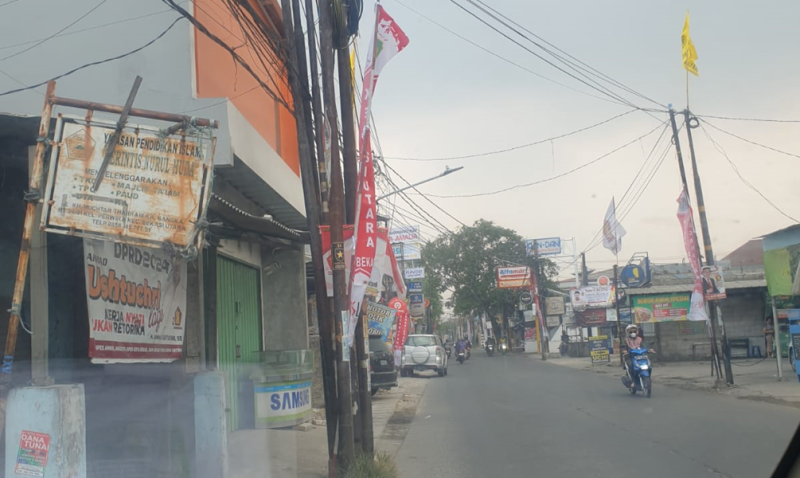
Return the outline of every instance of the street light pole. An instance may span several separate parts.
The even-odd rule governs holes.
[[[445,176],[463,169],[463,166],[458,166],[460,167],[452,168],[446,167],[445,171],[438,175],[407,186],[388,193],[378,197],[375,201],[379,201],[387,197],[401,192],[406,190],[411,189],[423,184]]]

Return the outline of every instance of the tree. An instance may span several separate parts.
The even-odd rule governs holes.
[[[495,267],[506,265],[532,265],[532,259],[526,257],[524,239],[513,230],[496,225],[490,221],[480,219],[471,226],[463,227],[453,234],[441,236],[430,242],[424,247],[422,256],[427,275],[437,284],[439,293],[453,289],[454,313],[469,316],[484,313],[491,319],[494,330],[499,332],[496,316],[512,316],[516,309],[518,291],[497,289],[495,282]],[[541,260],[545,285],[552,286],[551,278],[557,276],[557,267],[551,261]]]
[[[430,304],[429,308],[431,320],[430,325],[432,327],[427,330],[431,333],[433,329],[433,325],[443,313],[443,308],[440,290],[442,286],[439,277],[425,274],[427,275],[423,280],[423,296],[429,300]]]

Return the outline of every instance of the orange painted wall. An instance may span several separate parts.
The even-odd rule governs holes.
[[[229,53],[195,28],[195,55],[197,92],[198,98],[212,98],[227,97],[266,141],[276,150],[286,164],[299,176],[299,160],[295,119],[285,107],[271,97],[244,68],[236,64]],[[194,0],[194,15],[202,25],[236,51],[259,76],[263,82],[280,91],[280,95],[291,105],[291,95],[285,83],[285,73],[276,71],[267,61],[260,60],[256,49],[246,42],[244,32],[224,2],[220,0]],[[261,12],[256,1],[250,0],[255,10]]]

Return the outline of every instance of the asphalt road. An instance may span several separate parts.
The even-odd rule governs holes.
[[[429,380],[415,419],[397,456],[401,476],[459,477],[626,477],[670,478],[715,477],[769,477],[800,421],[798,409],[658,385],[658,368],[653,379],[652,399],[629,395],[617,377],[573,369],[519,355],[489,357],[479,350],[464,365],[451,361],[448,376],[443,378],[417,374],[418,380]]]

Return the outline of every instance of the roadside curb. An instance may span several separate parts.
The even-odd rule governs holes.
[[[384,452],[394,457],[397,455],[413,422],[416,415],[419,404],[427,387],[427,380],[415,379],[411,378],[399,387],[404,390],[403,396],[397,402],[394,413],[389,418],[380,436],[376,437],[375,444],[376,450]]]

